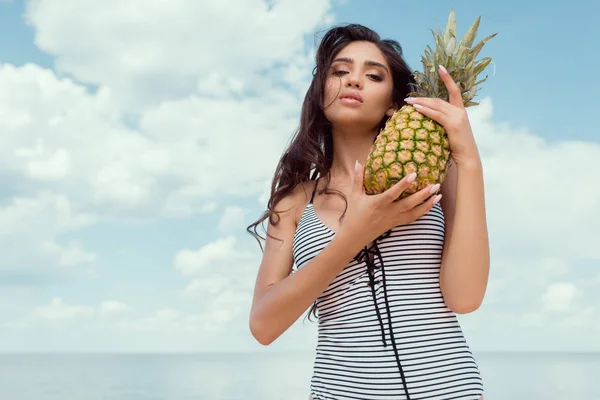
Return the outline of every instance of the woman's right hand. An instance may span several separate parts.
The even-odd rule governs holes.
[[[355,174],[346,212],[339,227],[341,236],[347,236],[357,246],[361,248],[370,243],[383,233],[396,226],[411,223],[425,214],[441,199],[441,194],[435,196],[431,195],[439,190],[439,186],[434,188],[431,193],[432,185],[402,199],[397,200],[403,191],[407,189],[415,178],[415,174],[408,175],[389,189],[382,193],[374,195],[365,194],[363,183],[363,166],[357,161],[355,169]]]

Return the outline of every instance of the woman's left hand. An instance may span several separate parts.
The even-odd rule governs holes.
[[[458,86],[444,68],[440,65],[439,73],[449,92],[449,102],[436,98],[421,97],[405,99],[406,103],[412,105],[422,114],[434,120],[442,125],[447,132],[453,161],[458,164],[461,161],[467,159],[472,160],[474,159],[479,160],[479,155],[466,110],[463,103],[460,90]]]

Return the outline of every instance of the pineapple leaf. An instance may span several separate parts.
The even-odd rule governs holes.
[[[434,38],[436,45],[436,55],[441,53],[444,52],[445,52],[445,46],[441,34],[434,34]]]
[[[449,43],[452,38],[456,39],[456,19],[455,15],[454,10],[451,10],[448,19],[445,30],[443,39],[444,43]]]
[[[470,50],[470,55],[469,55],[473,60],[477,56],[484,45],[485,43],[497,35],[497,33],[495,33],[483,39],[475,46]]]
[[[450,38],[446,45],[445,50],[445,54],[447,55],[451,55],[454,53],[456,46],[456,39],[454,36]]]
[[[473,75],[477,76],[480,73],[488,66],[491,61],[491,59],[490,57],[486,57],[477,62],[473,70]]]
[[[479,27],[481,17],[478,17],[473,24],[472,24],[463,37],[460,43],[462,45],[467,48],[471,47],[474,41],[477,31]]]
[[[477,61],[475,59],[486,42],[493,38],[496,34],[491,35],[483,39],[473,47],[476,35],[479,28],[481,17],[477,17],[459,42],[457,39],[455,10],[451,10],[445,27],[443,31],[430,29],[436,46],[427,46],[421,59],[423,66],[422,72],[414,74],[415,81],[413,94],[418,93],[423,96],[450,99],[446,86],[441,79],[438,72],[438,65],[443,65],[460,88],[463,104],[474,105],[479,104],[471,100],[477,95],[477,86],[486,80],[487,76],[483,79],[477,81],[477,77],[491,62],[491,58],[487,57]]]
[[[486,74],[486,77],[474,83],[473,86],[476,86],[486,81],[488,77]]]

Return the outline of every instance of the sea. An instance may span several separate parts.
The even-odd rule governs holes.
[[[194,354],[0,354],[0,400],[239,400],[307,400],[313,357],[311,353],[281,353],[237,354],[202,353]],[[600,354],[530,353],[475,353],[485,384],[485,400],[600,400]]]

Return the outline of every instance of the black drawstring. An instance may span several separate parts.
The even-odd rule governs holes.
[[[411,399],[408,390],[404,373],[400,360],[392,328],[391,313],[387,293],[385,272],[382,254],[378,246],[377,242],[387,237],[391,234],[391,230],[389,230],[375,239],[371,248],[365,246],[353,259],[358,262],[365,261],[369,278],[369,284],[370,285],[377,316],[379,321],[383,345],[387,348],[387,342],[385,336],[385,332],[381,315],[376,299],[374,270],[381,267],[382,283],[384,294],[384,299],[386,310],[388,317],[388,325],[390,333],[390,340],[392,344],[407,400]],[[375,255],[379,260],[381,265],[378,267],[375,263]]]

